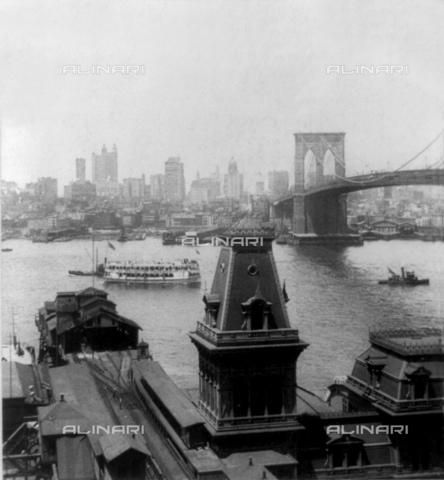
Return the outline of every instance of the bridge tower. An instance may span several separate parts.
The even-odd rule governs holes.
[[[339,177],[345,178],[344,143],[345,133],[295,133],[295,176],[293,206],[293,233],[298,234],[314,234],[318,235],[335,234],[347,234],[346,201],[346,195],[306,195],[310,190],[320,185],[334,182]]]

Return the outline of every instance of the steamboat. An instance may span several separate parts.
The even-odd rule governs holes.
[[[154,283],[158,284],[171,283],[192,283],[200,280],[200,270],[198,262],[195,260],[182,259],[171,262],[149,262],[142,261],[138,262],[132,261],[115,261],[105,262],[104,275],[103,277],[105,282],[114,283],[134,283],[147,284]]]

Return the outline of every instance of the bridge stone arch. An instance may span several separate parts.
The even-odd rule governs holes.
[[[311,187],[315,187],[317,184],[317,178],[318,162],[316,157],[312,150],[308,149],[306,153],[304,159],[304,189],[307,189]]]
[[[334,166],[334,174],[345,178],[345,166],[344,162],[338,159],[344,159],[344,141],[345,133],[294,133],[296,143],[295,158],[295,177],[294,182],[295,188],[294,193],[303,193],[305,190],[305,180],[306,176],[305,165],[305,159],[308,151],[311,151],[318,160],[316,163],[316,184],[309,187],[314,187],[324,182],[324,161],[328,151],[335,157]],[[331,153],[330,147],[335,153]]]
[[[337,160],[331,150],[327,150],[324,157],[323,162],[323,179],[324,183],[330,183],[334,181],[336,177],[337,172],[336,171],[336,166]]]

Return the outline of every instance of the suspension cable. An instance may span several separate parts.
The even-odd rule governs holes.
[[[357,181],[352,180],[336,175],[336,177],[348,182],[353,183],[362,184],[374,182],[379,181],[390,176],[399,171],[406,166],[412,162],[417,158],[433,144],[437,141],[440,136],[444,134],[444,128],[429,144],[413,157],[402,165],[393,171],[389,173],[379,177],[367,180]]]

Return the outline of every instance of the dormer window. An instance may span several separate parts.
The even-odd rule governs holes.
[[[408,392],[407,396],[411,397],[415,400],[428,399],[428,391],[429,379],[431,372],[426,369],[422,366],[415,364],[411,364],[406,367],[405,373],[410,383],[411,387]]]
[[[215,294],[210,294],[208,295],[204,295],[203,300],[205,304],[205,324],[213,328],[215,328],[217,324],[217,318],[220,305],[220,300],[219,295]]]
[[[251,309],[251,330],[260,330],[264,329],[264,322],[265,318],[264,305],[262,301],[256,301],[252,304]]]
[[[245,320],[242,329],[247,330],[269,330],[269,319],[271,315],[271,303],[266,301],[265,299],[256,295],[256,296],[249,299],[248,301],[241,304]]]
[[[380,382],[382,374],[382,371],[385,366],[387,362],[387,356],[368,356],[365,360],[367,366],[368,376],[368,382],[369,386],[378,389],[380,388]]]

